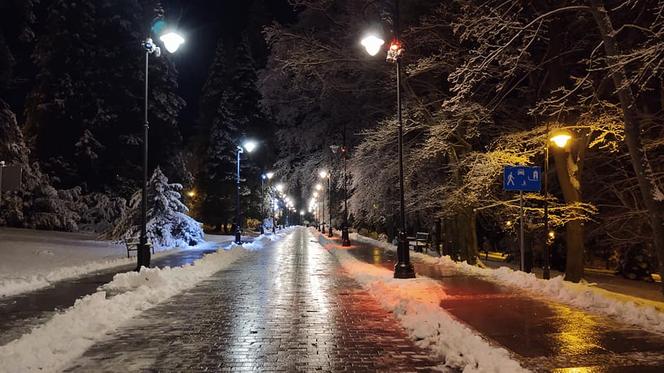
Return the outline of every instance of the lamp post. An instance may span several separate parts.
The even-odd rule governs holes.
[[[235,239],[235,243],[239,245],[242,243],[241,240],[242,229],[240,203],[240,166],[241,154],[243,154],[245,150],[250,153],[257,147],[257,143],[253,141],[249,140],[243,143],[242,146],[237,146],[236,152],[237,156],[237,162],[236,187],[237,191],[236,198],[236,224]]]
[[[322,207],[320,211],[320,213],[322,224],[321,228],[322,227],[321,231],[324,235],[325,233],[325,224],[326,226],[325,219],[325,193],[324,193],[322,184],[316,184],[316,186],[315,187],[317,191],[321,193],[321,197]]]
[[[399,177],[400,211],[400,228],[398,233],[397,262],[395,265],[394,278],[406,279],[407,278],[415,278],[415,271],[409,257],[408,245],[406,241],[404,182],[403,149],[403,131],[401,89],[401,62],[404,52],[399,37],[399,0],[395,0],[394,25],[394,38],[390,44],[387,54],[386,61],[396,64],[396,94],[398,129],[398,155]],[[365,48],[368,54],[375,55],[379,52],[385,41],[374,35],[369,35],[360,42]]]
[[[273,235],[276,231],[276,225],[277,221],[276,216],[276,212],[278,205],[278,201],[275,197],[275,201],[273,203]],[[278,193],[282,193],[285,189],[284,183],[280,183],[276,185],[276,189]]]
[[[548,181],[549,159],[549,142],[553,142],[558,148],[564,148],[569,140],[572,138],[570,134],[566,132],[558,132],[552,136],[550,135],[549,128],[549,123],[547,122],[545,146],[544,177],[543,185],[544,193],[544,235],[545,233],[544,250],[543,279],[550,279],[550,266],[549,233],[548,197]]]
[[[329,238],[333,237],[332,220],[332,205],[331,182],[331,173],[327,171],[323,170],[319,172],[319,176],[322,178],[327,179],[328,201],[328,215],[329,219],[328,232],[328,236]]]
[[[148,174],[148,145],[149,123],[148,117],[149,69],[149,57],[151,53],[158,57],[161,55],[161,49],[153,42],[152,38],[148,37],[142,43],[145,53],[144,111],[143,152],[143,177],[141,203],[141,218],[140,222],[141,226],[139,242],[137,249],[137,264],[136,271],[139,271],[141,267],[149,267],[151,258],[150,251],[150,246],[147,241],[147,196]],[[160,39],[169,53],[175,53],[181,44],[184,43],[184,38],[173,31],[161,34]]]

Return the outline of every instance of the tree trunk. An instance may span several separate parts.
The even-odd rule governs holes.
[[[564,151],[560,149],[552,149],[553,156],[555,161],[555,166],[558,180],[566,203],[570,203],[581,202],[581,198],[580,175],[578,171],[578,166],[574,160],[572,153]],[[565,280],[575,282],[579,282],[583,276],[584,243],[583,228],[582,222],[578,220],[571,220],[566,225],[566,257]]]
[[[456,225],[456,240],[458,243],[462,260],[466,260],[470,264],[475,264],[478,250],[478,244],[477,240],[475,215],[472,208],[466,208],[455,215]]]
[[[629,153],[631,162],[635,172],[644,203],[648,212],[654,239],[654,245],[659,264],[659,273],[664,276],[664,228],[661,215],[662,203],[655,200],[653,193],[656,189],[653,176],[652,169],[644,151],[640,136],[640,124],[637,113],[635,99],[624,70],[620,65],[614,63],[616,58],[619,54],[617,43],[614,38],[615,31],[608,13],[600,0],[591,0],[591,10],[601,35],[609,65],[617,66],[610,72],[623,113],[625,132],[625,140]],[[661,289],[664,294],[664,280]]]

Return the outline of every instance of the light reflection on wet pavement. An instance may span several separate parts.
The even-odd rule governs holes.
[[[72,372],[163,371],[171,372],[190,371],[286,371],[290,372],[333,371],[359,372],[374,371],[402,372],[431,371],[435,363],[426,356],[427,352],[413,345],[391,314],[383,310],[377,302],[343,271],[335,257],[318,246],[308,244],[313,237],[304,229],[298,229],[273,246],[254,252],[186,292],[148,310],[90,349],[67,370]]]
[[[575,308],[547,300],[510,287],[500,285],[480,277],[452,271],[452,269],[421,262],[411,256],[417,274],[439,280],[443,285],[447,296],[441,304],[443,308],[489,339],[513,352],[523,366],[535,371],[573,372],[577,373],[604,372],[664,372],[664,335],[653,333],[615,321],[607,317],[594,315]],[[362,261],[393,269],[396,253],[372,245],[355,242],[349,252]],[[324,239],[323,245],[335,245]]]
[[[48,287],[31,292],[8,297],[0,297],[0,345],[3,345],[19,337],[34,327],[48,320],[55,312],[72,306],[77,299],[86,295],[96,292],[98,287],[111,281],[115,274],[133,270],[136,265],[125,265],[91,273],[74,279],[59,281]],[[195,249],[183,250],[164,256],[153,259],[150,266],[162,268],[167,266],[174,267],[191,263],[209,253],[216,251],[216,248],[208,247],[204,249]],[[229,243],[219,243],[218,248]]]

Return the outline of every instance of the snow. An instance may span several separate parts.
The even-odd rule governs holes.
[[[515,373],[528,371],[512,358],[506,349],[494,346],[464,324],[458,321],[438,305],[447,295],[439,282],[425,277],[410,280],[394,279],[393,272],[381,267],[359,261],[343,249],[332,251],[347,272],[356,280],[375,298],[379,301],[383,308],[393,313],[410,336],[420,346],[428,349],[439,359],[444,360],[445,367],[460,368],[465,372],[504,372]]]
[[[539,279],[535,274],[522,272],[506,267],[501,267],[497,269],[481,268],[470,265],[465,262],[457,263],[447,256],[439,258],[419,253],[411,253],[412,256],[429,263],[458,270],[466,273],[481,276],[498,283],[522,289],[530,292],[535,295],[542,296],[555,301],[582,309],[595,314],[609,316],[621,322],[643,328],[647,330],[664,333],[664,308],[661,302],[648,301],[622,294],[617,294],[597,287],[590,283],[573,283],[565,281],[563,276],[557,276],[549,280]],[[359,241],[373,244],[389,250],[397,250],[394,245],[358,235],[353,233],[352,239]]]
[[[173,268],[144,268],[139,272],[118,273],[111,282],[103,286],[102,290],[77,300],[74,305],[21,337],[0,348],[1,370],[9,372],[53,372],[61,370],[106,334],[116,329],[122,324],[148,309],[186,289],[193,287],[200,281],[229,266],[250,251],[242,247],[234,248],[209,254],[190,265]],[[246,244],[249,249],[256,250],[268,243],[282,237],[291,230],[283,230],[275,237],[259,237],[256,244]]]
[[[0,297],[13,295],[46,287],[55,282],[70,278],[74,278],[87,273],[124,265],[130,265],[135,263],[135,257],[127,258],[126,246],[111,241],[97,240],[95,234],[30,230],[26,229],[0,228]],[[205,238],[209,241],[192,247],[186,245],[185,249],[200,249],[212,243],[228,241],[232,236],[219,236],[209,235]],[[154,258],[170,254],[179,249],[174,248],[157,252]]]

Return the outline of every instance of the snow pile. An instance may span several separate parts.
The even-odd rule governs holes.
[[[247,253],[246,249],[237,248],[227,251],[220,251],[207,255],[190,265],[175,268],[153,269],[144,268],[139,272],[130,272],[116,275],[113,281],[104,286],[104,290],[81,298],[71,307],[65,311],[56,315],[52,319],[19,338],[0,348],[0,360],[3,364],[2,370],[10,372],[51,372],[61,370],[73,359],[81,354],[105,334],[112,331],[124,322],[136,316],[143,311],[194,285],[198,282],[227,267]],[[117,295],[108,298],[108,290]]]
[[[511,358],[507,350],[492,345],[462,323],[456,320],[439,305],[445,294],[439,282],[426,278],[421,278],[410,280],[394,280],[392,272],[383,268],[359,261],[343,250],[334,250],[335,254],[344,268],[374,297],[380,302],[383,308],[393,313],[417,344],[433,351],[437,357],[444,360],[447,367],[462,368],[464,372],[527,372],[519,363]]]

